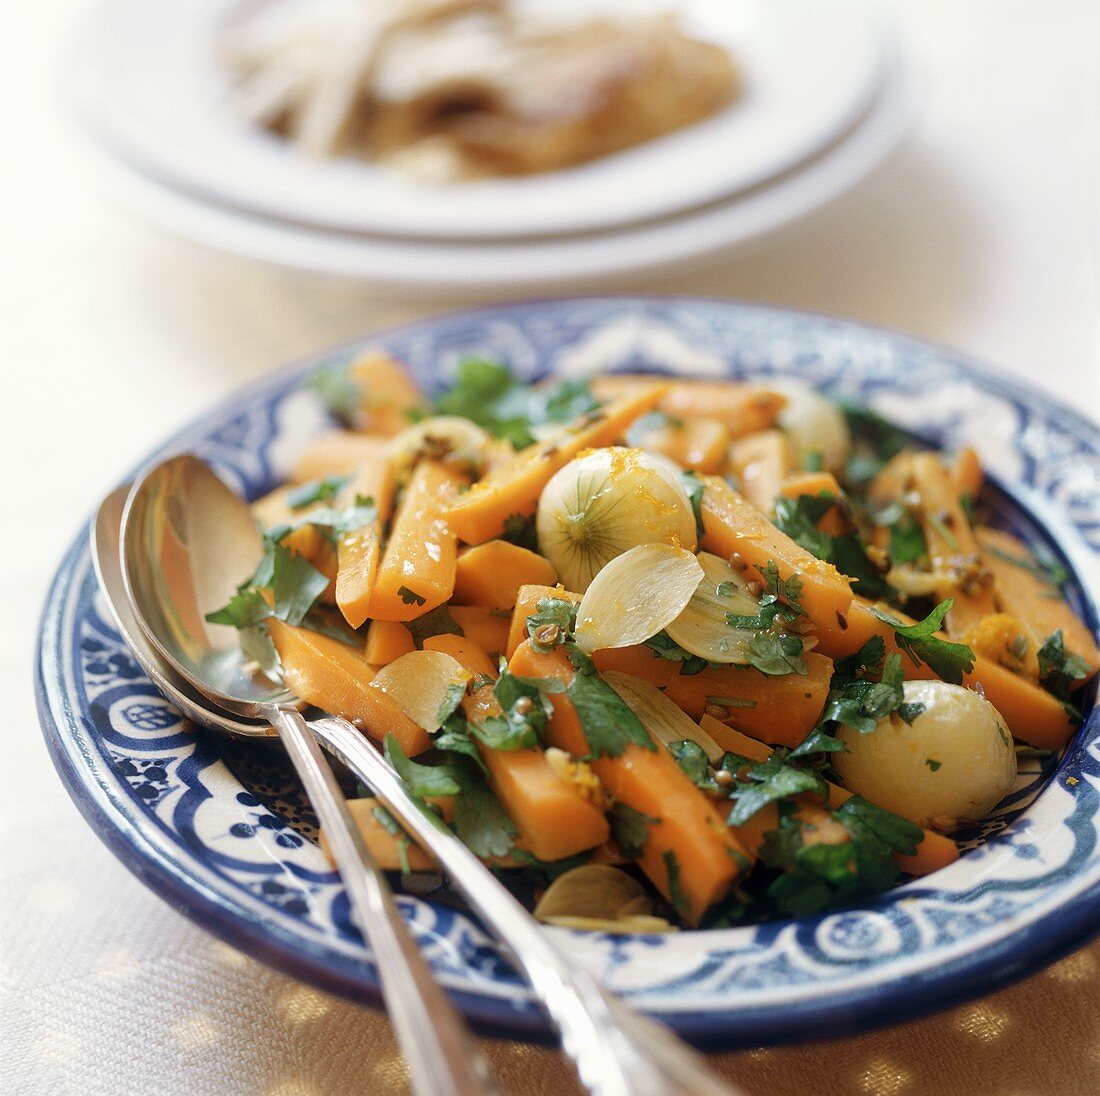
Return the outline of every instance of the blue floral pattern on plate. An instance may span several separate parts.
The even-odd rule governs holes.
[[[853,909],[759,926],[662,936],[574,935],[570,950],[614,988],[703,1046],[729,1046],[821,1037],[914,1015],[987,989],[1049,961],[1100,927],[1099,714],[1094,710],[1063,758],[1024,763],[1017,787],[992,819],[962,836],[967,855],[947,869]],[[186,913],[232,943],[322,987],[371,1003],[379,996],[369,954],[349,920],[346,896],[313,840],[316,822],[274,751],[260,747],[232,748],[193,732],[141,673],[108,620],[81,536],[60,567],[43,614],[38,661],[39,708],[48,743],[63,781],[92,825],[131,869]],[[644,368],[715,377],[801,377],[835,396],[868,404],[934,444],[975,445],[992,477],[988,497],[999,521],[1031,542],[1042,542],[1070,568],[1073,604],[1095,630],[1096,612],[1084,589],[1096,589],[1100,562],[1100,431],[1080,416],[949,351],[898,335],[827,317],[704,300],[623,298],[544,302],[463,313],[413,325],[370,339],[406,361],[427,390],[439,389],[461,358],[475,353],[504,358],[524,377]],[[262,382],[212,411],[153,455],[191,449],[208,459],[240,490],[254,497],[277,481],[304,440],[326,424],[325,413],[300,383],[313,368],[352,357],[367,340]],[[520,982],[475,921],[439,891],[399,902],[440,978],[481,1029],[544,1039],[547,1027]]]

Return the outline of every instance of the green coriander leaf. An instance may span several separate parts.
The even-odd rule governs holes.
[[[459,795],[461,789],[454,767],[446,764],[431,766],[413,761],[407,757],[396,736],[389,734],[384,739],[384,754],[410,793],[420,799],[437,796]]]
[[[704,489],[704,484],[700,477],[693,471],[681,471],[681,479],[695,517],[697,536],[701,541],[705,533],[701,509]]]
[[[463,635],[462,629],[453,618],[449,612],[446,605],[441,605],[425,614],[404,623],[412,635],[417,649],[422,649],[425,639],[442,634]]]
[[[272,587],[274,598],[273,615],[295,626],[300,625],[320,595],[328,588],[330,579],[318,570],[304,557],[278,544],[275,548]]]
[[[909,702],[900,704],[897,709],[897,714],[906,724],[911,725],[914,721],[925,709],[925,704],[918,702]]]
[[[321,401],[331,413],[345,419],[353,415],[358,409],[362,401],[362,394],[359,387],[351,378],[346,365],[322,367],[315,372],[305,384]]]
[[[660,819],[646,815],[622,802],[615,802],[609,812],[609,819],[612,837],[619,846],[623,856],[628,860],[638,859],[641,855],[649,835],[649,826],[659,823]]]
[[[537,601],[535,613],[528,616],[526,621],[527,631],[536,649],[544,652],[557,646],[569,639],[574,631],[578,606],[574,602],[558,598],[544,598]]]
[[[260,591],[253,586],[247,585],[240,588],[224,607],[205,616],[207,622],[226,625],[238,628],[246,628],[258,624],[272,614],[272,610]]]
[[[426,598],[404,585],[398,587],[397,593],[404,604],[409,605],[423,606],[426,602]]]
[[[408,875],[411,871],[408,857],[409,838],[404,834],[400,826],[386,808],[380,805],[372,809],[372,815],[387,832],[398,839],[398,853],[401,873]]]
[[[929,758],[925,759],[925,764],[929,767],[932,772],[936,772],[941,767],[942,763],[936,759]]]
[[[1061,699],[1068,699],[1073,682],[1085,680],[1089,675],[1089,665],[1078,655],[1066,649],[1062,630],[1060,628],[1047,638],[1037,652],[1040,679],[1046,689]]]
[[[461,783],[461,791],[455,800],[454,828],[461,840],[480,858],[506,857],[513,850],[516,827],[479,772],[470,764],[461,764],[461,759],[456,759],[456,767]]]
[[[315,503],[328,501],[334,498],[340,490],[350,482],[352,478],[349,474],[345,476],[331,476],[305,483],[297,487],[287,494],[287,502],[291,509],[298,510]]]
[[[777,750],[764,762],[746,764],[746,759],[729,753],[722,758],[721,767],[734,774],[737,784],[729,797],[736,802],[728,818],[729,825],[741,825],[767,804],[799,793],[813,792],[828,800],[828,787],[823,778],[814,770],[795,766],[788,763],[786,751]]]
[[[441,725],[457,711],[465,694],[466,688],[464,683],[456,682],[446,687],[443,701],[437,714],[437,718]]]
[[[953,599],[949,598],[942,602],[920,622],[907,626],[901,625],[897,619],[873,606],[870,611],[881,620],[893,627],[897,644],[916,664],[925,663],[943,680],[953,684],[961,684],[965,673],[969,673],[973,668],[975,657],[973,652],[968,646],[938,638],[935,634],[953,605]]]
[[[841,752],[847,749],[844,743],[839,739],[829,734],[819,724],[789,755],[790,760],[824,753]]]
[[[802,470],[808,472],[821,472],[824,467],[824,459],[822,453],[818,451],[810,450],[803,455],[802,462]]]
[[[687,651],[669,637],[666,632],[661,631],[649,639],[644,641],[643,645],[649,648],[656,657],[667,660],[680,662],[680,668],[679,672],[681,676],[692,676],[701,672],[713,664],[699,656],[693,654]]]
[[[536,552],[538,551],[538,544],[534,516],[526,517],[517,513],[508,516],[504,522],[502,539],[520,547]]]
[[[468,758],[483,772],[487,772],[471,732],[471,727],[461,713],[455,712],[444,723],[440,730],[432,737],[433,745],[440,750],[462,755]]]
[[[681,769],[700,788],[711,790],[718,789],[709,760],[705,752],[697,742],[689,740],[670,743],[669,748]]]
[[[920,523],[911,514],[903,513],[890,527],[889,554],[893,564],[902,565],[920,560],[927,555],[927,547]]]
[[[638,718],[612,688],[603,681],[591,666],[591,661],[574,648],[569,653],[577,672],[565,693],[574,707],[592,753],[601,756],[618,757],[631,744],[654,752],[657,748]]]
[[[662,858],[666,866],[670,901],[680,916],[686,916],[690,910],[690,906],[682,887],[681,872],[679,862],[675,853],[672,849],[664,850]]]
[[[784,635],[770,631],[757,631],[751,638],[745,652],[750,664],[761,672],[770,676],[781,676],[793,673],[803,676],[808,675],[808,668],[802,656],[803,642],[798,636]]]
[[[854,795],[841,804],[834,813],[834,817],[847,828],[857,842],[873,834],[890,851],[909,856],[915,854],[917,847],[925,837],[921,827],[901,817],[876,806],[859,796]]]

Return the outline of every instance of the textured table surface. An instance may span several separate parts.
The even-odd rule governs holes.
[[[5,6],[0,52],[7,130],[0,184],[0,290],[6,399],[1,436],[7,517],[0,543],[0,669],[6,706],[6,752],[0,800],[0,870],[6,906],[0,920],[0,1091],[6,1093],[381,1094],[405,1090],[403,1069],[384,1018],[308,989],[232,951],[192,926],[129,876],[79,818],[53,774],[38,732],[31,686],[31,650],[38,612],[52,568],[100,494],[161,437],[219,397],[274,366],[340,340],[446,306],[373,300],[352,284],[301,276],[218,255],[137,224],[98,197],[52,106],[60,44],[82,2],[38,0]],[[915,62],[919,102],[915,131],[895,159],[859,188],[755,253],[678,279],[623,287],[763,300],[845,314],[960,346],[1100,417],[1100,390],[1095,58],[1098,28],[1094,3],[926,0],[919,5],[898,0],[896,9]],[[1100,1092],[1100,946],[1094,945],[1006,991],[929,1019],[849,1040],[724,1056],[717,1063],[751,1095]],[[507,1091],[530,1096],[574,1092],[568,1069],[554,1051],[490,1042],[487,1049]]]

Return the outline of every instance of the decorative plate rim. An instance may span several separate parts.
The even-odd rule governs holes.
[[[1058,958],[1100,930],[1100,867],[1095,867],[1092,880],[1073,898],[1044,910],[1008,938],[952,958],[949,965],[898,980],[885,966],[873,984],[808,1000],[764,1005],[757,1016],[709,1007],[654,1012],[698,1045],[713,1048],[825,1038],[916,1017],[1016,980]],[[242,916],[242,911],[164,858],[140,827],[112,808],[107,790],[66,751],[61,723],[76,718],[70,696],[51,695],[48,671],[58,669],[58,644],[65,631],[64,606],[71,605],[73,581],[87,552],[86,525],[64,556],[47,594],[39,627],[35,672],[38,709],[51,758],[73,800],[94,830],[133,873],[191,919],[229,943],[291,975],[364,1003],[379,1005],[378,989],[372,967],[320,949],[303,949],[302,942],[269,919]],[[261,393],[274,400],[307,370],[346,355],[365,344],[465,319],[509,318],[532,310],[589,306],[620,306],[647,310],[660,306],[703,307],[743,313],[767,313],[782,321],[812,320],[837,332],[883,335],[891,344],[939,356],[1012,401],[1028,401],[1049,416],[1068,420],[1093,441],[1100,441],[1100,428],[1079,412],[951,348],[902,333],[819,312],[698,297],[605,295],[530,301],[454,311],[380,331],[302,359],[239,389],[179,429],[156,449],[155,457],[171,451],[184,437],[197,433],[215,410],[221,417],[246,408]],[[553,1038],[541,1017],[530,1004],[447,986],[480,1031],[542,1042]],[[1086,753],[1082,741],[1100,731],[1100,711],[1094,709],[1052,779]],[[1065,544],[1059,535],[1059,545],[1080,577],[1086,545]],[[1091,589],[1084,590],[1089,625],[1096,628],[1096,610]]]

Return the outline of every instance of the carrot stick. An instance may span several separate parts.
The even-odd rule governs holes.
[[[374,667],[381,667],[416,649],[413,637],[406,626],[398,622],[375,620],[369,625],[364,653],[365,660]]]
[[[377,576],[383,530],[392,510],[394,490],[394,467],[387,453],[381,452],[361,463],[353,475],[353,479],[341,493],[341,505],[356,505],[359,499],[370,500],[374,508],[374,517],[360,526],[341,535],[337,547],[336,602],[348,623],[354,628],[360,627],[368,617]]]
[[[455,622],[462,630],[463,635],[471,640],[492,657],[507,654],[510,616],[482,606],[460,606],[448,604],[447,611]]]
[[[704,531],[702,547],[726,558],[738,557],[762,575],[768,563],[774,563],[780,579],[785,581],[795,575],[802,581],[800,604],[811,620],[822,626],[834,623],[844,614],[852,600],[850,581],[831,564],[816,558],[775,527],[763,514],[744,499],[723,480],[716,477],[704,477],[705,486],[701,506]]]
[[[980,685],[986,697],[997,709],[1015,737],[1037,748],[1060,749],[1074,733],[1075,727],[1062,703],[1035,684],[980,655],[976,655],[972,672],[963,675],[963,684],[972,688]],[[814,630],[818,640],[818,650],[836,659],[855,653],[873,636],[882,636],[887,653],[899,651],[892,626],[871,613],[873,603],[857,597],[844,618],[844,624]],[[905,677],[909,679],[934,679],[938,676],[923,662],[916,664],[910,656],[902,653],[902,664]],[[905,626],[915,621],[884,605],[883,610]],[[940,639],[948,638],[942,633],[936,633]]]
[[[364,464],[378,459],[385,451],[386,439],[353,431],[333,430],[323,433],[312,440],[305,450],[298,455],[289,477],[291,483],[301,484],[330,477],[353,474]]]
[[[1079,688],[1100,669],[1100,651],[1090,631],[1073,613],[1061,592],[1046,579],[1043,570],[1025,544],[1006,532],[989,528],[979,528],[976,533],[984,565],[995,577],[999,607],[1017,620],[1028,640],[1027,661],[1034,674],[1038,673],[1037,651],[1050,636],[1061,630],[1066,649],[1084,659],[1089,677],[1072,683],[1072,687]]]
[[[735,877],[750,866],[750,860],[707,797],[693,784],[666,749],[648,750],[631,742],[618,757],[602,756],[590,762],[606,791],[618,801],[658,821],[651,824],[638,862],[649,878],[667,899],[674,901],[670,864],[678,866],[677,890],[682,894],[684,919],[695,925],[709,907],[724,896]],[[578,758],[592,752],[576,710],[566,694],[551,694],[553,713],[546,731],[550,742]],[[521,676],[554,677],[567,686],[572,683],[575,671],[560,648],[546,653],[536,652],[529,642],[523,642],[512,657],[511,670]]]
[[[730,467],[740,482],[742,494],[749,502],[764,513],[771,513],[784,478],[792,470],[793,460],[790,446],[785,435],[780,430],[772,429],[745,436],[734,443],[729,448]]]
[[[464,480],[459,472],[443,462],[423,460],[414,469],[395,517],[371,594],[369,616],[377,619],[407,621],[423,615],[448,600],[454,589],[458,545],[444,515]]]
[[[392,732],[408,756],[424,752],[431,744],[428,734],[410,719],[381,689],[371,686],[374,670],[359,653],[338,640],[301,627],[295,627],[273,617],[265,621],[279,655],[287,685],[300,698],[335,715],[347,719],[379,742]]]
[[[784,396],[766,388],[741,382],[677,379],[660,401],[659,409],[674,418],[713,418],[722,423],[733,438],[772,427],[787,401]],[[634,374],[609,374],[592,379],[590,386],[593,393],[600,400],[615,399],[637,390],[655,379],[654,375]]]
[[[708,417],[679,420],[667,419],[646,432],[639,445],[646,450],[662,454],[684,467],[701,473],[712,474],[721,472],[727,464],[727,453],[730,442],[730,433],[724,424],[716,419]]]
[[[579,785],[564,778],[553,768],[540,747],[514,750],[495,750],[478,741],[478,752],[489,773],[490,786],[515,824],[527,850],[540,859],[550,861],[569,857],[608,841],[610,831],[596,787],[594,795],[586,795]],[[425,639],[424,648],[448,653],[472,674],[493,679],[496,675],[496,669],[485,653],[468,639],[452,635],[441,635]],[[495,696],[492,683],[488,682],[463,699],[463,710],[470,723],[480,724],[491,718],[503,718],[503,711]]]
[[[535,512],[540,494],[554,473],[587,448],[607,446],[613,443],[637,417],[652,409],[667,389],[666,385],[650,384],[597,411],[581,417],[561,433],[523,449],[508,463],[496,467],[451,505],[447,515],[452,528],[465,543],[478,544],[501,535],[506,520],[513,515],[527,516]]]
[[[357,428],[389,435],[395,434],[410,423],[410,413],[424,406],[423,395],[402,364],[384,351],[374,349],[363,354],[348,366],[348,376],[359,392],[358,407],[354,416]]]
[[[458,559],[453,599],[459,604],[478,605],[501,610],[513,609],[521,586],[532,584],[553,585],[558,580],[554,568],[545,558],[530,550],[501,540],[492,540],[462,552]]]

